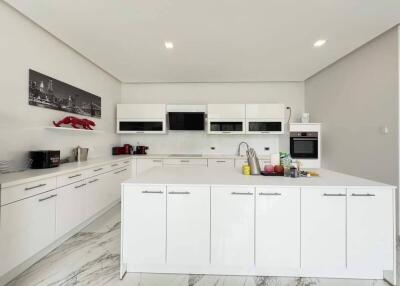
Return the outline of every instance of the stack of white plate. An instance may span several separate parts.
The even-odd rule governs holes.
[[[9,171],[10,163],[9,161],[5,160],[0,160],[0,173],[5,173]]]

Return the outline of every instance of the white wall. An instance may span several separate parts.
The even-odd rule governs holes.
[[[0,33],[2,37],[0,44],[0,158],[9,160],[20,159],[26,156],[28,150],[43,149],[60,149],[63,157],[69,155],[72,147],[79,145],[91,148],[88,156],[103,156],[111,153],[111,145],[119,143],[119,138],[115,133],[115,105],[120,101],[121,83],[117,81],[58,40],[37,26],[0,0]],[[44,130],[43,126],[50,126],[52,121],[60,119],[69,114],[67,113],[41,108],[28,105],[28,72],[30,68],[102,97],[102,118],[93,120],[97,123],[97,129],[106,131],[102,134],[81,134]]]
[[[304,109],[304,82],[295,82],[279,83],[271,82],[269,83],[171,83],[149,84],[123,84],[121,102],[126,103],[152,103],[185,104],[230,103],[283,103],[287,106],[291,106],[293,111],[292,120],[298,120]],[[259,154],[267,154],[271,152],[288,151],[289,141],[287,134],[283,135],[255,135],[251,136],[233,135],[208,135],[204,132],[187,132],[171,131],[166,135],[122,135],[122,142],[136,145],[138,142],[150,146],[150,153],[175,153],[234,154],[240,141],[247,141],[254,147]],[[263,147],[270,147],[270,151],[265,151]],[[215,151],[209,148],[216,147]]]
[[[398,68],[398,36],[397,29],[392,29],[305,81],[305,99],[306,111],[310,112],[312,120],[322,122],[322,167],[397,185],[399,176],[398,169],[398,151],[399,147],[398,134],[399,125],[398,120],[399,77]],[[384,134],[381,129],[386,126],[390,129],[388,134]]]

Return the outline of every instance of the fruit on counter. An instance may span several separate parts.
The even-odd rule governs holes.
[[[284,171],[284,167],[280,165],[276,165],[275,167],[274,165],[274,172],[279,173],[283,173]]]
[[[274,172],[274,166],[272,165],[265,165],[264,167],[264,171],[268,173],[270,173]]]
[[[320,175],[316,172],[314,171],[308,171],[308,175],[312,176],[313,177],[318,176]]]

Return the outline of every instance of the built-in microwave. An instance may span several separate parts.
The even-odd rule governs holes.
[[[290,154],[292,158],[297,159],[319,159],[318,140],[318,132],[290,132]]]

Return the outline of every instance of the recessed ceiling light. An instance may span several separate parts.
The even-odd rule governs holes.
[[[168,41],[166,42],[165,43],[165,48],[168,49],[173,49],[174,47],[174,46],[173,42]]]
[[[327,40],[323,39],[319,39],[321,40],[317,40],[313,45],[315,47],[320,47],[326,44]]]

